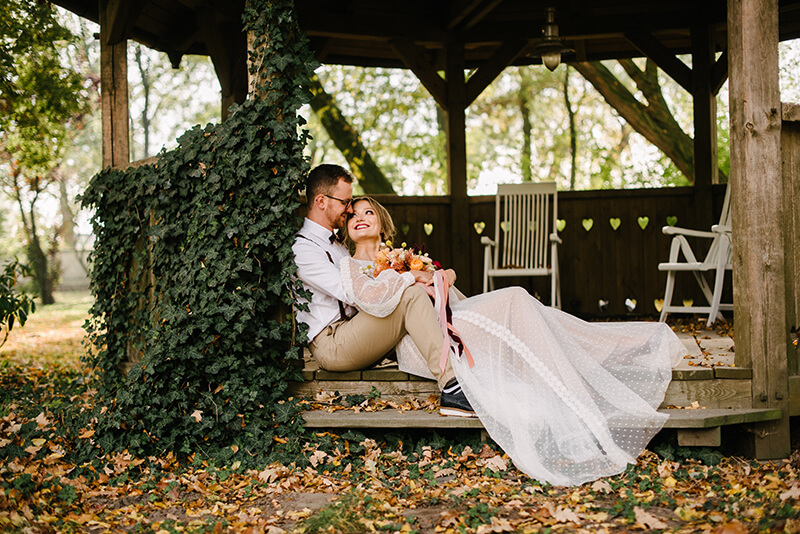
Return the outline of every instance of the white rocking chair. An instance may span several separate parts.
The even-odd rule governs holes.
[[[658,270],[668,272],[660,320],[664,321],[669,313],[709,313],[706,325],[710,327],[717,319],[722,319],[721,310],[733,310],[733,303],[721,303],[722,288],[726,271],[732,271],[731,254],[730,184],[727,186],[723,207],[719,223],[713,226],[710,232],[692,230],[669,226],[663,227],[662,232],[667,235],[673,235],[668,262],[658,264]],[[703,294],[708,302],[708,306],[676,305],[672,303],[676,272],[687,272],[691,272],[698,282]],[[704,260],[698,260],[685,236],[709,239],[712,240]],[[714,272],[714,285],[712,290],[705,277],[704,272]],[[678,259],[682,251],[684,260]]]
[[[483,291],[494,289],[494,278],[499,277],[526,276],[551,276],[551,306],[561,308],[559,273],[558,269],[557,246],[562,241],[557,234],[557,190],[555,182],[521,183],[498,185],[495,210],[495,235],[493,240],[487,236],[481,237],[481,243],[485,245]]]

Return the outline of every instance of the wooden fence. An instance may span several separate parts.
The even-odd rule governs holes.
[[[710,230],[709,222],[718,220],[725,189],[723,184],[712,189],[714,212],[710,217],[706,209],[697,206],[693,187],[679,188],[558,192],[558,216],[564,228],[558,232],[563,241],[558,252],[561,276],[562,308],[567,312],[586,317],[653,316],[657,314],[656,300],[663,298],[666,275],[658,271],[657,264],[667,259],[671,239],[660,231],[667,224],[702,230]],[[494,236],[494,196],[478,196],[469,198],[469,218],[459,228],[451,228],[449,197],[404,197],[377,195],[377,199],[387,207],[394,217],[398,231],[395,242],[422,246],[445,266],[452,263],[453,253],[468,256],[468,272],[459,272],[457,286],[469,296],[482,292],[483,260],[484,249],[480,242],[481,235]],[[497,281],[496,287],[519,284],[549,303],[549,278],[512,278]],[[703,298],[690,273],[677,277],[675,299],[690,299],[700,302]],[[468,250],[453,251],[451,245],[455,231],[470,233]],[[702,243],[692,243],[695,251],[706,252]],[[731,299],[730,280],[726,280],[726,299]],[[636,307],[631,310],[625,305],[627,300]]]

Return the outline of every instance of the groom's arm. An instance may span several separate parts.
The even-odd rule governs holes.
[[[315,294],[322,293],[334,299],[347,303],[352,304],[346,296],[340,279],[338,266],[330,261],[322,248],[307,240],[298,239],[293,246],[297,268],[297,275],[303,283],[306,288],[311,290]]]

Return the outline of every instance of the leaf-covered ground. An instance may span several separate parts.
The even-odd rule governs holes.
[[[79,466],[68,460],[94,440],[91,420],[81,421],[81,410],[93,406],[93,393],[79,359],[88,296],[60,296],[67,304],[39,308],[23,329],[15,330],[0,354],[0,531],[7,532],[424,532],[609,532],[648,531],[737,533],[748,532],[800,532],[800,454],[796,440],[789,460],[758,462],[736,457],[722,457],[717,451],[680,449],[662,439],[624,474],[572,488],[552,487],[523,476],[494,445],[479,442],[477,434],[362,435],[354,432],[310,434],[303,459],[292,465],[267,465],[245,470],[239,461],[217,466],[197,454],[181,465],[173,456],[134,458],[125,453],[95,458]]]

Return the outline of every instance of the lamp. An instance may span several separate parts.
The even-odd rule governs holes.
[[[542,37],[539,43],[535,45],[534,49],[535,53],[541,57],[543,63],[550,71],[554,71],[559,65],[561,61],[561,54],[564,53],[572,52],[572,49],[566,48],[563,40],[559,37],[558,30],[558,26],[555,22],[555,7],[547,7],[545,11],[546,17],[546,23],[542,30]]]

